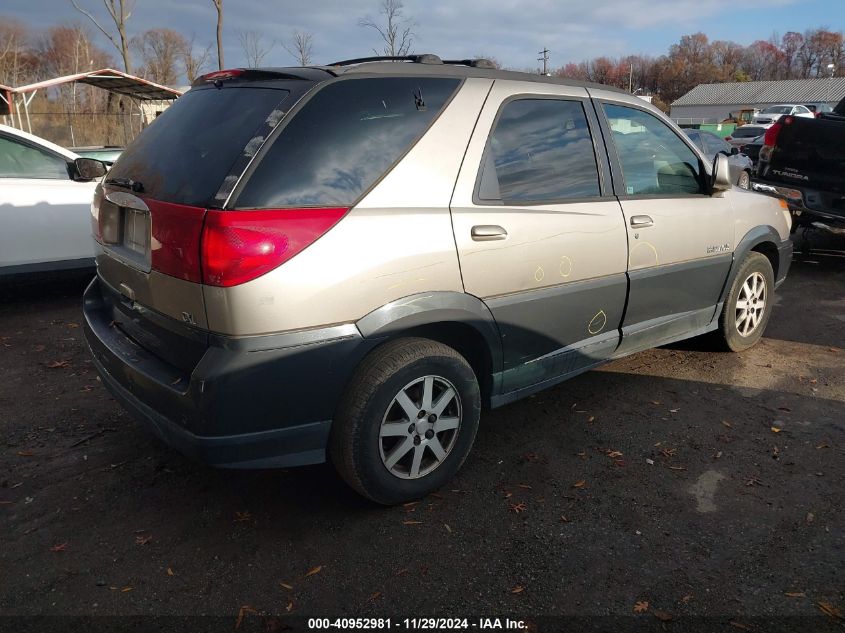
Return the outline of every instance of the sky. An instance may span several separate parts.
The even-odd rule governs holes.
[[[404,15],[415,23],[414,52],[433,52],[445,59],[490,55],[506,66],[521,69],[537,68],[538,51],[549,48],[550,68],[603,55],[614,57],[630,54],[663,55],[682,35],[702,31],[713,39],[728,39],[746,45],[777,33],[823,26],[835,30],[845,29],[845,0],[531,0],[404,0]],[[358,25],[361,17],[377,18],[380,0],[224,0],[224,50],[226,67],[244,66],[246,60],[238,41],[238,31],[259,31],[266,45],[273,45],[263,65],[293,65],[294,59],[279,43],[289,42],[294,29],[313,33],[313,56],[316,64],[372,54],[381,45],[376,32]],[[216,15],[212,0],[135,0],[134,12],[127,26],[130,34],[165,26],[195,37],[198,44],[209,45],[215,40]],[[38,30],[66,22],[88,23],[86,18],[75,11],[68,0],[3,0],[0,17],[12,17]],[[76,0],[82,6],[108,22],[102,0]],[[96,40],[118,58],[117,53],[101,34]]]

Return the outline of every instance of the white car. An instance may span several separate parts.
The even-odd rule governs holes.
[[[80,159],[76,154],[46,140],[8,126],[0,125],[0,230],[0,276],[22,273],[72,269],[93,267],[94,241],[91,234],[90,207],[97,181],[90,178],[84,178],[80,170],[100,163],[86,159]]]
[[[755,114],[752,119],[752,124],[771,124],[776,122],[781,116],[788,115],[810,118],[814,118],[815,114],[810,109],[803,105],[787,104],[780,104],[765,107],[759,112]]]

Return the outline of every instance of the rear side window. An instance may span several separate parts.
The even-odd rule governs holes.
[[[0,136],[0,178],[41,179],[58,179],[69,180],[69,175],[66,161],[55,155],[30,146],[19,141]]]
[[[385,173],[422,134],[443,108],[460,83],[458,79],[443,78],[381,77],[337,81],[320,89],[280,132],[247,181],[235,204],[236,208],[277,208],[350,206]]]
[[[734,130],[734,132],[730,135],[734,138],[755,138],[765,132],[765,129],[757,127],[745,126],[740,126]]]
[[[220,89],[213,87],[190,90],[166,110],[121,154],[106,178],[129,178],[142,184],[146,195],[158,200],[196,206],[206,206],[212,199],[232,167],[245,151],[256,152],[262,138],[256,139],[255,133],[267,127],[268,118],[274,125],[282,115],[281,105],[290,92],[282,89],[225,86]]]
[[[614,143],[623,174],[626,195],[662,195],[703,193],[701,182],[701,166],[697,154],[677,136],[671,128],[657,117],[647,112],[634,108],[604,103],[603,107],[610,126]]]
[[[600,196],[598,170],[592,140],[583,106],[580,101],[529,98],[510,101],[504,105],[488,142],[478,194],[481,200],[501,200],[504,204],[549,203],[570,199]]]

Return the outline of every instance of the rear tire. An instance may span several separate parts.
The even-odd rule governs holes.
[[[750,252],[741,265],[735,277],[720,315],[718,330],[714,333],[721,347],[729,351],[740,352],[752,347],[761,339],[771,314],[774,288],[774,276],[771,264],[765,256],[756,252]]]
[[[453,349],[436,341],[420,338],[403,338],[383,344],[364,359],[342,397],[334,420],[329,445],[330,457],[341,477],[360,494],[380,504],[393,505],[422,497],[442,487],[457,473],[471,449],[479,423],[481,407],[478,381],[468,362]]]

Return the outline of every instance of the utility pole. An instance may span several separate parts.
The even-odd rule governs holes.
[[[633,64],[632,61],[630,65],[629,84],[629,92],[633,93],[633,89],[632,85],[633,81]]]
[[[543,68],[542,73],[545,77],[548,73],[549,50],[546,47],[541,51],[537,54],[541,56],[537,60],[538,62],[541,61],[543,62]]]

